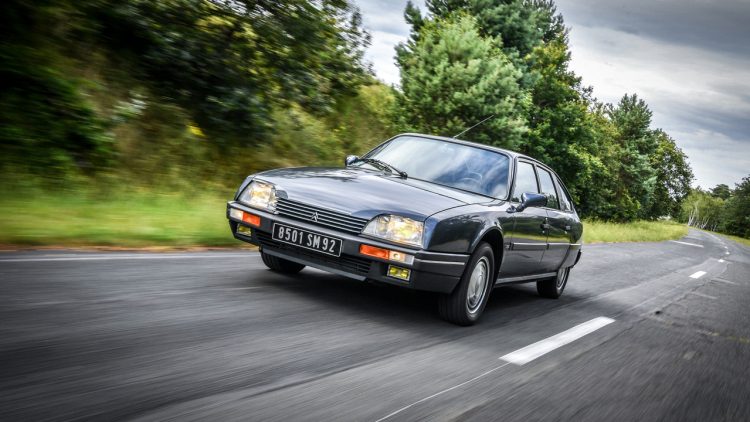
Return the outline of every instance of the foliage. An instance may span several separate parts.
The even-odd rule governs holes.
[[[726,200],[724,209],[722,211],[722,223],[721,228],[723,232],[739,236],[746,238],[750,238],[750,176],[744,178],[735,188],[731,193],[730,197]]]
[[[421,27],[419,38],[397,48],[397,61],[401,69],[402,80],[400,101],[404,115],[417,131],[448,136],[454,135],[490,116],[496,116],[471,132],[470,138],[482,143],[510,148],[517,146],[525,129],[523,114],[527,99],[520,89],[517,81],[520,74],[498,47],[498,40],[480,36],[475,19],[466,15],[455,15],[448,19],[427,22]]]
[[[659,129],[654,134],[658,142],[656,150],[650,156],[650,163],[656,174],[656,182],[650,207],[645,210],[644,214],[651,217],[668,216],[677,216],[680,211],[680,206],[683,200],[691,191],[691,183],[694,177],[686,156],[671,137]]]

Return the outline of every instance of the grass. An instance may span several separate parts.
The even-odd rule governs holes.
[[[750,239],[744,238],[742,237],[715,232],[710,232],[717,235],[722,236],[738,243],[742,244],[742,245],[750,247]]]
[[[185,195],[164,195],[137,193],[123,194],[116,198],[99,198],[79,193],[49,195],[11,195],[5,194],[0,197],[0,244],[24,246],[66,246],[153,247],[241,246],[231,235],[225,215],[226,198],[218,194],[193,197]]]
[[[584,243],[591,243],[616,242],[652,242],[678,239],[687,235],[688,231],[688,227],[684,224],[668,221],[639,221],[628,223],[618,223],[595,221],[584,221]]]
[[[44,246],[77,247],[98,246],[131,248],[154,247],[178,248],[201,247],[239,247],[245,245],[231,236],[225,217],[226,192],[192,196],[184,194],[172,195],[143,192],[122,193],[113,198],[79,192],[51,194],[35,193],[15,194],[5,193],[0,195],[0,245],[39,247]],[[584,225],[584,239],[585,243],[652,241],[660,241],[680,238],[688,234],[686,225],[671,222],[654,222],[612,223],[587,220]],[[748,239],[732,238],[747,245]]]

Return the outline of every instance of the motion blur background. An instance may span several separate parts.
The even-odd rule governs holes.
[[[638,240],[648,240],[649,233],[674,238],[686,233],[679,225],[655,221],[675,221],[750,238],[750,177],[700,189],[679,139],[654,125],[650,105],[635,93],[624,92],[618,101],[602,102],[572,69],[569,30],[552,0],[437,0],[419,4],[387,1],[388,7],[403,13],[408,32],[392,52],[400,77],[388,84],[378,79],[366,54],[372,42],[358,5],[349,1],[147,0],[5,0],[0,7],[0,245],[217,246],[236,245],[226,227],[223,204],[246,175],[269,168],[304,165],[340,165],[345,154],[361,154],[398,132],[414,131],[451,136],[492,114],[497,117],[467,134],[465,139],[521,151],[552,165],[566,182],[589,227],[622,227],[592,221],[620,223],[639,228]],[[594,236],[590,228],[586,240],[618,240]],[[374,10],[375,2],[363,2],[362,10]]]

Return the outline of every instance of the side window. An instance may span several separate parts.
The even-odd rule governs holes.
[[[569,197],[567,192],[564,187],[561,181],[556,177],[555,181],[558,187],[561,209],[565,211],[573,211],[572,201]]]
[[[528,192],[539,193],[537,182],[533,164],[524,162],[518,162],[516,174],[515,189],[514,188],[513,200],[520,203],[522,194]]]
[[[541,193],[548,197],[547,207],[555,209],[560,209],[560,205],[551,173],[543,168],[539,167],[538,170],[539,178],[541,189]]]

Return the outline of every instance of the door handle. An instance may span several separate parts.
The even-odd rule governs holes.
[[[566,225],[565,228],[566,231],[570,231],[571,230],[571,226],[570,225]]]

